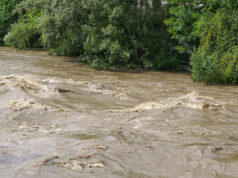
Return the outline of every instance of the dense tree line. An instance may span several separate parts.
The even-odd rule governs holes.
[[[157,0],[57,0],[52,1],[48,0],[0,0],[0,43],[4,40],[5,44],[19,49],[40,47],[48,49],[52,53],[69,56],[80,56],[83,62],[90,64],[93,68],[102,69],[106,69],[112,66],[121,66],[151,68],[162,70],[176,70],[181,68],[184,64],[190,64],[193,75],[193,79],[197,81],[231,83],[238,83],[238,0],[169,0],[165,1]]]

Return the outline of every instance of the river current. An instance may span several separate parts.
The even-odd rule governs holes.
[[[178,73],[143,71],[96,71],[88,68],[73,58],[50,56],[44,51],[18,51],[1,47],[0,52],[0,177],[5,178],[100,178],[191,178],[231,178],[238,177],[238,86],[218,85],[207,85],[200,83],[194,83],[191,79],[191,75],[187,73]]]

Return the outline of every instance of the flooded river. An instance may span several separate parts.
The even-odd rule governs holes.
[[[166,177],[173,178],[229,178],[238,177],[238,86],[225,86],[207,85],[192,82],[190,74],[185,74],[162,72],[133,72],[99,71],[89,69],[71,58],[50,56],[45,51],[16,51],[6,48],[0,48],[0,177],[7,178],[103,178],[162,178]]]

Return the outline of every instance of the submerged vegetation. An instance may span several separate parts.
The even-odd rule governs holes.
[[[121,66],[149,68],[161,70],[177,70],[184,65],[190,64],[194,80],[198,81],[226,83],[238,83],[238,0],[186,0],[182,1],[176,0],[169,0],[165,1],[157,0],[130,0],[126,1],[122,0],[56,0],[52,1],[48,0],[0,0],[0,43],[19,49],[40,47],[47,49],[52,53],[59,55],[72,56],[78,56],[92,67],[98,69],[106,69],[112,66]]]

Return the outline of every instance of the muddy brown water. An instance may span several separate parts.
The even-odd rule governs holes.
[[[79,178],[97,177],[110,178],[124,177],[137,178],[168,177],[194,178],[198,177],[209,178],[226,178],[238,177],[238,86],[225,86],[207,85],[192,82],[190,74],[185,74],[162,72],[120,72],[98,71],[91,70],[69,58],[63,57],[48,56],[45,51],[17,51],[7,48],[0,48],[0,177],[7,178]]]

